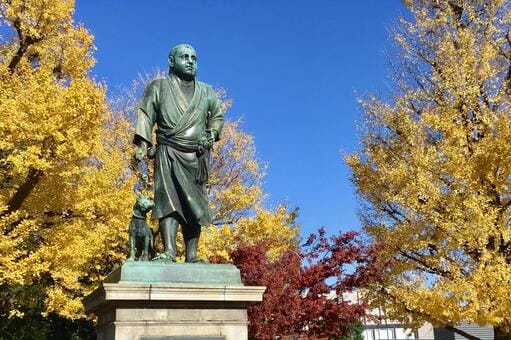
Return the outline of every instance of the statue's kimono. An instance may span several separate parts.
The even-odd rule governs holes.
[[[137,113],[135,138],[141,138],[151,145],[153,124],[156,124],[156,138],[157,142],[154,169],[154,179],[155,203],[152,214],[152,219],[159,219],[176,212],[188,224],[194,224],[207,225],[211,223],[211,214],[208,204],[207,193],[205,187],[207,181],[209,166],[209,150],[202,150],[199,146],[198,141],[207,135],[206,130],[215,130],[219,137],[223,124],[223,113],[213,89],[207,84],[196,81],[193,96],[188,103],[179,86],[179,80],[175,75],[171,74],[165,77],[154,80],[145,89]]]

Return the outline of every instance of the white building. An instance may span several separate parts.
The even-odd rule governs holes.
[[[365,340],[402,340],[409,339],[432,340],[436,340],[433,326],[431,324],[427,323],[416,331],[405,328],[400,322],[387,319],[382,308],[372,309],[370,313],[375,318],[365,318],[361,320],[364,327],[363,335]],[[351,293],[346,293],[342,296],[344,300],[356,302],[362,300],[358,292],[353,292]]]
[[[402,340],[406,339],[429,340],[466,340],[464,337],[450,330],[442,328],[434,328],[430,323],[425,323],[422,327],[415,331],[405,328],[400,322],[387,319],[382,308],[372,309],[370,313],[375,318],[367,318],[361,320],[364,327],[363,335],[365,340]],[[489,327],[483,327],[473,324],[463,322],[455,327],[461,330],[477,337],[483,340],[494,340],[494,335],[493,328]],[[346,301],[350,301],[354,302],[362,300],[358,292],[344,293],[342,298]],[[335,292],[331,292],[331,297],[335,298]]]

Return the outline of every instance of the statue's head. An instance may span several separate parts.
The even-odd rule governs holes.
[[[195,51],[193,47],[187,44],[179,44],[171,49],[168,58],[170,72],[182,79],[190,81],[194,79],[196,74],[197,68],[197,56]]]

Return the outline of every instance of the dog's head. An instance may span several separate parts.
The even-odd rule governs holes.
[[[135,206],[135,208],[143,213],[146,213],[153,208],[154,204],[153,200],[148,196],[137,193],[137,198]]]

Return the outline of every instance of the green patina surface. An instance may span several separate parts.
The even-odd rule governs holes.
[[[156,256],[155,260],[160,260],[176,262],[176,245],[178,225],[181,225],[185,247],[185,262],[194,263],[201,261],[197,253],[201,230],[201,226],[206,226],[212,224],[212,215],[208,202],[207,182],[209,177],[211,152],[215,142],[219,140],[224,121],[222,106],[211,86],[196,79],[197,63],[197,55],[194,48],[186,43],[173,47],[168,57],[169,65],[169,75],[152,80],[145,88],[137,108],[137,117],[135,129],[134,142],[138,147],[135,156],[135,161],[154,159],[154,206],[152,210],[152,219],[159,219],[159,231],[163,245],[164,251]],[[143,259],[149,257],[145,253]]]
[[[109,274],[104,281],[106,283],[159,283],[180,284],[235,285],[242,286],[240,272],[234,265],[228,264],[176,263],[155,262],[141,261],[129,261]]]

